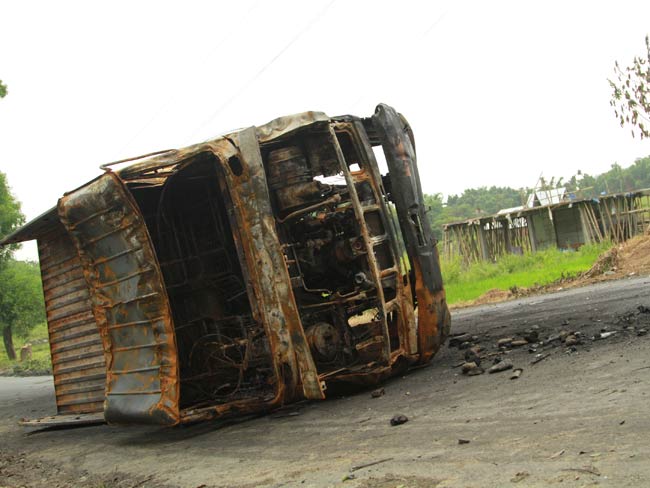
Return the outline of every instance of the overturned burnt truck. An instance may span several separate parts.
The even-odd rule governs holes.
[[[56,207],[4,239],[4,245],[37,238],[48,322],[58,416],[24,422],[28,425],[97,421],[170,425],[237,414],[267,410],[304,399],[324,399],[326,386],[338,383],[372,385],[394,373],[430,361],[449,332],[450,323],[435,244],[423,204],[412,132],[406,120],[392,108],[381,104],[371,118],[330,117],[315,111],[280,118],[262,126],[240,130],[204,143],[136,158],[131,165],[114,171],[115,163],[103,166],[104,174],[60,198]],[[387,166],[382,176],[378,160]]]

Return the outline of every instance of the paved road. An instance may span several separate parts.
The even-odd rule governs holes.
[[[51,378],[0,378],[0,432],[4,465],[0,463],[0,486],[78,486],[85,487],[112,486],[237,487],[273,486],[418,487],[591,486],[633,487],[650,486],[650,419],[648,415],[650,360],[650,336],[637,337],[636,330],[648,326],[650,315],[637,312],[638,305],[650,306],[650,278],[644,277],[611,282],[503,303],[455,311],[453,329],[475,334],[489,354],[498,338],[518,334],[536,324],[543,338],[565,329],[583,332],[584,343],[573,352],[557,344],[542,351],[551,356],[532,366],[533,354],[518,348],[505,356],[524,371],[520,380],[509,380],[509,373],[464,377],[455,367],[463,352],[445,347],[430,366],[386,383],[384,396],[373,400],[367,392],[307,405],[299,410],[300,415],[276,418],[268,416],[220,428],[208,423],[168,430],[139,427],[98,426],[28,435],[15,424],[19,417],[53,414]],[[408,415],[409,423],[392,428],[388,421],[396,412]],[[595,342],[589,338],[603,329],[618,331],[613,337]],[[352,466],[386,460],[351,473]],[[458,439],[471,441],[460,445]]]

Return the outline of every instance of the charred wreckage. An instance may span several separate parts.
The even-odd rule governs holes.
[[[263,126],[243,129],[201,144],[134,158],[129,166],[113,170],[115,163],[102,166],[104,174],[60,198],[58,205],[3,240],[1,245],[37,239],[46,308],[58,415],[24,422],[27,426],[98,421],[168,425],[268,410],[303,399],[324,399],[327,385],[343,384],[370,385],[411,367],[429,362],[449,333],[450,322],[435,243],[423,203],[412,131],[405,118],[389,106],[379,105],[371,118],[344,116],[331,118],[317,111],[279,118]]]

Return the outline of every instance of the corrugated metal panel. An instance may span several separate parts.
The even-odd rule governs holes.
[[[577,206],[555,209],[553,213],[557,239],[557,246],[563,248],[568,248],[577,245],[584,244],[585,240],[582,229],[579,210]]]
[[[535,212],[537,213],[528,214],[533,226],[537,249],[542,249],[556,245],[556,237],[553,222],[549,217],[549,212],[545,208],[543,211]]]
[[[169,304],[155,253],[145,224],[136,204],[117,176],[111,172],[64,196],[59,202],[59,214],[79,253],[85,276],[91,288],[91,301],[105,347],[108,364],[105,411],[107,422],[176,424],[179,420],[179,387],[175,338]],[[68,364],[75,367],[77,359],[71,357]],[[64,311],[68,305],[64,300],[59,308]],[[66,358],[64,350],[60,357]]]
[[[0,240],[0,246],[37,239],[53,229],[60,224],[56,210],[56,206],[35,218],[9,235]]]
[[[50,232],[38,239],[38,246],[50,342],[57,408],[58,414],[98,413],[103,411],[106,371],[102,343],[92,309],[88,288],[84,278],[82,266],[75,247],[63,226],[58,222]]]

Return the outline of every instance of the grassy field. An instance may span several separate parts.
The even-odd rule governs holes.
[[[474,300],[489,290],[496,289],[508,290],[513,287],[528,287],[538,285],[546,285],[567,276],[573,276],[589,269],[597,259],[600,254],[611,247],[610,242],[583,246],[578,251],[562,251],[554,248],[545,250],[532,254],[503,256],[497,263],[483,262],[473,264],[468,267],[462,265],[460,260],[447,261],[442,259],[441,265],[448,303],[464,302]]]
[[[42,323],[33,328],[27,338],[21,338],[14,336],[14,344],[17,355],[20,356],[20,348],[27,343],[32,343],[32,359],[26,362],[14,361],[10,361],[3,346],[0,346],[0,373],[9,374],[42,374],[50,370],[51,365],[49,345],[47,341],[47,327],[46,323]]]

